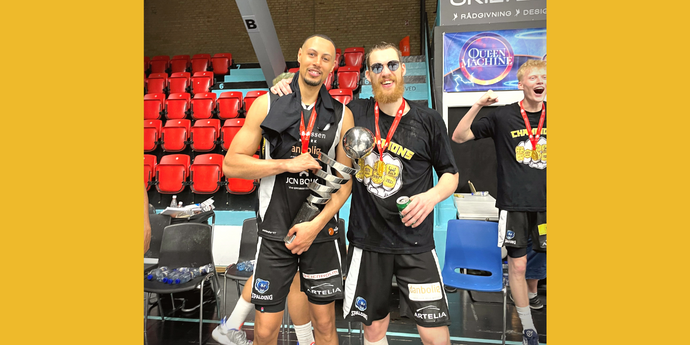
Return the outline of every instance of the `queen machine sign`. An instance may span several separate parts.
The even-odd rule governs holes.
[[[505,30],[486,32],[466,32],[444,33],[444,92],[451,92],[498,90],[518,90],[516,74],[519,66],[529,59],[546,60],[546,28],[540,28],[536,29]]]

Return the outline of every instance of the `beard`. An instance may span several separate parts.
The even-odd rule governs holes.
[[[308,75],[308,71],[305,71],[304,75],[302,75],[302,78],[306,84],[313,87],[317,87],[322,85],[322,80],[316,80],[310,79],[310,77]]]
[[[380,83],[372,83],[372,88],[374,95],[375,100],[380,103],[391,103],[395,102],[400,99],[403,95],[404,91],[404,81],[402,77],[400,81],[396,77],[392,77],[389,79],[396,83],[396,85],[394,89],[390,91],[385,91]]]

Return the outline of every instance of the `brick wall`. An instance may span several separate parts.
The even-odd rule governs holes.
[[[326,34],[334,40],[337,48],[360,46],[368,47],[380,41],[397,43],[406,36],[410,36],[411,55],[421,55],[421,45],[419,36],[420,0],[357,0],[341,1],[319,0],[267,0],[284,57],[288,61],[295,61],[298,50],[305,38],[314,33]],[[144,52],[146,56],[165,55],[174,55],[206,53],[212,54],[230,52],[237,63],[258,62],[235,1],[229,0],[144,0]],[[436,0],[425,0],[431,28],[436,16]]]

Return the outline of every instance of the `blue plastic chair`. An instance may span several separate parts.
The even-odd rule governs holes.
[[[461,220],[456,219],[448,221],[445,260],[442,272],[443,281],[445,285],[461,289],[485,292],[503,292],[503,325],[502,344],[505,344],[506,336],[506,302],[507,291],[503,275],[501,248],[497,246],[498,238],[498,223],[475,220]],[[491,272],[490,276],[469,275],[461,272],[467,272],[467,269]]]

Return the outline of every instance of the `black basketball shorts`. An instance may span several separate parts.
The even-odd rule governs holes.
[[[310,303],[317,304],[327,304],[343,297],[342,265],[337,240],[318,243],[313,243],[308,250],[299,255],[292,254],[286,247],[284,241],[274,241],[260,237],[257,246],[256,262],[252,282],[247,282],[252,284],[251,302],[255,305],[256,310],[262,312],[279,312],[284,310],[286,299],[294,276],[299,266],[301,290],[306,294]]]
[[[389,298],[392,286],[392,276],[396,275],[396,281],[402,297],[406,300],[409,310],[409,315],[414,315],[414,321],[419,325],[425,327],[446,326],[450,324],[447,300],[443,286],[440,269],[435,250],[417,254],[387,254],[368,251],[351,246],[348,255],[349,269],[345,284],[345,296],[343,304],[343,317],[349,321],[358,321],[370,326],[372,321],[381,320],[389,314]]]
[[[504,244],[510,257],[515,258],[525,256],[529,238],[531,237],[534,250],[538,252],[546,252],[546,211],[542,212],[532,212],[510,211],[501,210],[499,217],[499,234],[503,233],[505,237]]]

